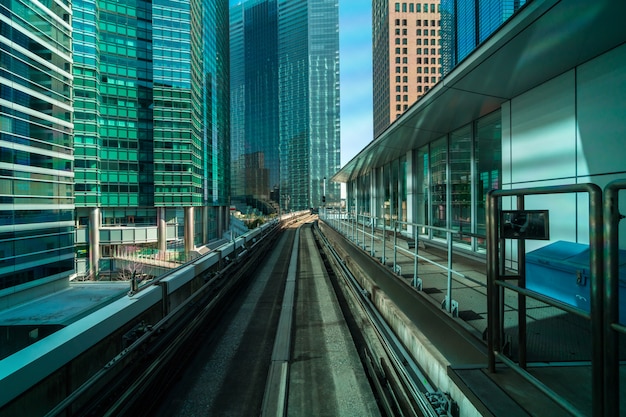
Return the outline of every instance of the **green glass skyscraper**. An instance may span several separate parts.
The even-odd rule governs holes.
[[[156,245],[161,253],[169,242],[181,239],[187,252],[220,236],[227,229],[229,165],[228,19],[228,0],[202,0],[182,1],[162,0],[130,2],[79,0],[74,2],[74,35],[76,195],[79,252],[88,254],[84,269],[92,274],[98,272],[100,258],[115,256],[121,247],[129,245]]]
[[[337,0],[249,0],[231,8],[231,28],[232,72],[231,87],[233,138],[233,195],[243,192],[248,196],[275,201],[285,211],[318,207],[326,203],[339,202],[340,197],[339,186],[327,180],[340,168],[338,6]]]

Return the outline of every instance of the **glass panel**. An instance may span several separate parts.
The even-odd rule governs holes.
[[[429,171],[429,157],[428,146],[423,146],[416,151],[415,194],[415,223],[425,225],[429,225],[428,206],[428,193]],[[419,232],[421,234],[428,234],[428,230],[420,227]]]
[[[407,220],[407,167],[406,156],[402,156],[399,161],[399,220],[406,222]],[[401,230],[406,230],[408,225],[402,224]]]
[[[471,124],[450,134],[450,165],[451,179],[450,183],[451,189],[451,221],[450,228],[467,232],[471,232]],[[454,241],[470,244],[472,238],[468,236],[454,235]]]
[[[476,217],[475,234],[485,237],[486,233],[485,221],[486,222],[485,208],[486,194],[490,189],[501,189],[502,151],[502,140],[501,117],[500,110],[488,115],[477,121],[476,136],[476,149],[475,153],[476,167]],[[485,238],[478,237],[477,242],[478,248],[482,250],[486,249],[485,242]]]
[[[433,226],[444,228],[447,226],[446,208],[447,202],[446,188],[447,176],[447,138],[443,137],[431,143],[430,162],[431,184],[431,217]],[[446,237],[445,232],[433,231],[433,236],[442,237]]]

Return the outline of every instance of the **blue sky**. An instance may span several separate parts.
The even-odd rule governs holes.
[[[339,0],[340,62],[341,126],[341,166],[345,165],[350,160],[373,139],[372,98],[371,1],[367,0]]]
[[[372,81],[371,22],[371,0],[339,0],[340,60],[341,128],[341,166],[345,165],[350,160],[373,139],[372,102]],[[239,3],[243,0],[230,0],[231,6]]]

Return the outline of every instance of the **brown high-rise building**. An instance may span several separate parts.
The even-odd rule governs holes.
[[[373,101],[374,137],[378,136],[395,120],[435,84],[441,79],[441,23],[439,2],[398,2],[386,0],[373,0],[372,6],[373,34]]]

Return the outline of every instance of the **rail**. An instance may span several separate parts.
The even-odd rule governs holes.
[[[422,287],[422,281],[419,277],[419,261],[426,262],[443,270],[446,274],[446,294],[441,307],[454,317],[458,316],[458,303],[453,298],[453,276],[459,277],[486,288],[486,283],[475,279],[455,270],[453,266],[454,247],[453,240],[454,235],[465,236],[471,235],[461,230],[451,229],[417,223],[387,219],[379,217],[340,211],[327,212],[323,211],[320,216],[334,229],[355,243],[364,250],[367,250],[366,240],[370,240],[370,256],[376,257],[375,243],[380,242],[382,251],[380,261],[383,265],[387,265],[387,245],[391,244],[393,252],[393,260],[392,269],[396,274],[401,275],[401,267],[398,261],[398,253],[413,259],[413,274],[411,285],[421,291]],[[419,230],[445,233],[447,242],[446,259],[445,265],[419,254],[419,248],[421,243]],[[406,225],[406,230],[411,230],[411,240],[403,239],[408,248],[404,248],[404,243],[400,244],[398,237],[400,229],[404,230]],[[486,237],[478,234],[471,234],[475,237]],[[391,223],[391,227],[387,227],[387,221]],[[389,233],[393,233],[393,239],[390,238]]]

